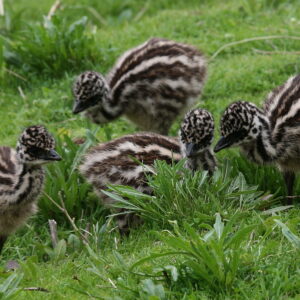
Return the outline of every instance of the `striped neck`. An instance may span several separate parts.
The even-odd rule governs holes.
[[[124,107],[124,103],[121,101],[116,101],[112,96],[111,91],[109,91],[103,99],[103,111],[105,111],[110,117],[114,119],[120,116],[123,112],[125,108]]]
[[[18,205],[22,203],[29,203],[35,201],[40,192],[41,191],[45,175],[45,173],[41,165],[20,164],[19,170],[14,175],[16,176],[16,180],[12,185],[8,185],[6,188],[2,188],[0,192],[0,196],[5,198],[8,202],[4,202],[4,208],[7,204],[9,206]]]
[[[277,144],[273,142],[270,123],[268,119],[265,115],[260,113],[260,114],[256,116],[255,121],[258,122],[260,130],[259,131],[256,138],[253,142],[246,142],[241,145],[242,150],[248,158],[255,162],[259,164],[270,163],[278,158],[283,152],[278,149]]]
[[[85,115],[95,123],[98,124],[104,124],[114,120],[115,119],[121,116],[124,110],[123,105],[121,102],[113,102],[109,91],[104,97],[103,95],[102,99],[96,105],[90,108],[85,111]]]
[[[201,152],[196,156],[195,157],[187,158],[186,162],[185,167],[194,171],[199,170],[203,170],[208,171],[209,175],[212,176],[217,166],[216,159],[211,149],[210,148]]]

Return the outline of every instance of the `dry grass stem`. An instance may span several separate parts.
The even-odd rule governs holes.
[[[22,86],[18,86],[18,90],[20,95],[23,100],[26,100],[26,96],[22,88],[20,87]]]
[[[56,247],[58,243],[57,226],[57,222],[53,219],[49,219],[48,222],[50,230],[51,241],[52,243],[53,248],[55,248]]]
[[[86,240],[88,241],[89,236],[92,234],[90,232],[91,224],[89,223],[88,222],[84,231],[84,235]]]
[[[143,7],[137,14],[134,18],[133,20],[136,22],[139,21],[148,9],[149,5],[149,2],[146,2],[146,3]]]
[[[266,55],[273,55],[277,54],[284,55],[300,55],[300,51],[267,51],[259,49],[254,48],[253,51],[256,53]]]
[[[107,25],[107,22],[104,17],[100,15],[100,14],[97,10],[90,6],[78,5],[74,5],[76,6],[71,6],[68,8],[75,9],[85,9],[95,17],[101,25]]]
[[[49,293],[50,291],[42,287],[29,287],[22,289],[25,291],[36,291]]]
[[[109,277],[108,280],[110,282],[113,287],[113,288],[117,289],[117,287],[114,283]]]
[[[300,37],[296,36],[287,36],[281,35],[277,36],[275,35],[273,36],[265,36],[249,38],[238,41],[233,42],[226,44],[221,47],[211,56],[210,61],[214,59],[224,50],[229,47],[238,45],[250,42],[262,40],[281,39],[287,39],[300,40]]]
[[[286,196],[286,198],[291,199],[300,199],[300,195],[296,195],[292,196]]]
[[[67,218],[74,230],[74,231],[78,233],[82,241],[86,244],[88,244],[88,242],[85,237],[85,236],[76,225],[73,217],[72,219],[65,207],[64,201],[63,200],[60,193],[60,196],[59,194],[62,205],[61,207],[58,203],[57,203],[45,192],[42,193],[60,210]]]
[[[6,72],[11,75],[15,76],[15,77],[20,79],[26,82],[28,82],[27,79],[15,72],[6,68],[3,68],[5,72]]]
[[[0,0],[0,16],[4,16],[4,0]]]
[[[52,16],[54,15],[56,11],[61,5],[61,4],[60,0],[56,0],[54,4],[51,7],[48,13],[47,18],[49,20],[51,20]]]

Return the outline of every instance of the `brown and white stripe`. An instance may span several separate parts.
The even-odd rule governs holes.
[[[221,126],[221,130],[223,137],[216,146],[215,151],[235,145],[239,145],[244,153],[252,160],[258,163],[276,163],[283,172],[286,182],[288,193],[291,196],[296,172],[300,171],[300,74],[289,78],[283,85],[276,88],[268,95],[262,110],[258,108],[252,103],[240,101],[231,104],[225,111],[222,117]]]
[[[17,150],[7,147],[0,147],[0,253],[8,236],[25,223],[27,219],[37,211],[37,207],[36,202],[42,190],[45,175],[42,164],[52,160],[59,160],[60,158],[54,150],[54,141],[52,137],[43,126],[31,126],[23,131],[17,146]]]
[[[177,116],[181,115],[193,105],[201,93],[206,76],[206,62],[202,53],[193,46],[159,38],[152,38],[143,44],[124,53],[120,58],[107,76],[107,81],[103,83],[104,77],[100,74],[88,71],[81,74],[75,82],[73,91],[77,102],[90,102],[91,106],[87,105],[86,116],[96,123],[105,123],[123,114],[141,129],[166,134]],[[96,106],[95,97],[96,94],[99,98]]]
[[[151,170],[155,160],[164,160],[171,164],[173,162],[178,162],[182,157],[179,142],[177,138],[168,137],[153,133],[138,133],[136,134],[127,135],[109,142],[101,144],[90,149],[86,155],[84,161],[80,167],[80,171],[95,188],[95,191],[103,198],[105,203],[109,204],[113,201],[109,198],[105,198],[101,190],[106,188],[107,184],[116,184],[129,185],[142,192],[149,193],[150,191],[147,183],[145,174],[150,167]],[[136,159],[143,163],[145,166],[140,165],[133,159]]]
[[[27,169],[27,167],[19,162],[15,150],[7,147],[0,147],[0,253],[7,236],[15,231],[18,227],[22,226],[27,219],[29,217],[37,211],[37,207],[35,201],[36,197],[39,195],[43,185],[44,177],[44,173],[41,167],[36,167],[32,169]]]

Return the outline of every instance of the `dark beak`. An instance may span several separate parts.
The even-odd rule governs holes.
[[[197,148],[195,143],[187,143],[186,146],[186,154],[188,158],[190,158],[196,155],[194,154],[197,154],[198,146]]]
[[[230,147],[233,143],[235,141],[233,141],[227,137],[221,137],[217,144],[216,145],[214,149],[214,152],[218,152],[223,149]]]
[[[55,150],[52,149],[46,152],[48,153],[45,154],[45,158],[44,156],[43,159],[51,161],[59,161],[63,159],[60,156]]]
[[[74,113],[72,114],[77,114],[83,111],[87,108],[87,104],[86,106],[85,102],[82,102],[78,100],[76,100],[74,104],[72,112]]]

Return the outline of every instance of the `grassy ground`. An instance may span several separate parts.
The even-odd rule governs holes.
[[[299,51],[300,40],[286,37],[298,36],[300,23],[300,8],[297,1],[265,0],[147,1],[130,0],[80,1],[65,0],[50,23],[42,18],[47,14],[54,1],[7,1],[5,3],[5,17],[0,17],[0,94],[2,129],[0,133],[1,145],[14,146],[19,133],[25,126],[37,123],[45,124],[57,137],[64,161],[48,168],[47,194],[59,203],[61,194],[68,210],[80,229],[90,224],[89,246],[84,245],[63,214],[44,195],[40,202],[40,211],[27,225],[10,238],[4,250],[0,263],[0,298],[33,299],[87,299],[92,297],[102,299],[300,299],[299,269],[300,257],[299,205],[288,209],[282,206],[276,197],[284,195],[283,183],[278,171],[272,167],[257,167],[246,161],[234,150],[218,154],[220,169],[211,183],[202,173],[178,179],[177,165],[172,168],[162,165],[157,165],[158,177],[151,179],[156,197],[144,199],[143,195],[129,196],[128,206],[135,204],[137,211],[145,218],[145,224],[132,232],[129,238],[121,241],[112,221],[88,187],[78,175],[75,167],[81,153],[96,139],[103,141],[136,131],[134,127],[122,119],[100,129],[84,119],[71,114],[72,99],[70,87],[76,74],[88,68],[106,73],[121,53],[153,36],[163,37],[193,44],[203,50],[209,60],[209,76],[203,94],[197,105],[209,109],[213,114],[217,123],[223,110],[232,100],[243,99],[261,104],[268,92],[300,70],[299,57],[291,52]],[[58,222],[59,244],[53,251],[48,231],[47,218],[55,218]],[[262,36],[277,36],[278,38],[259,40],[233,45],[216,54],[221,47],[232,42]],[[17,259],[22,266],[16,273],[4,272],[5,261]],[[87,144],[80,146],[74,145],[70,138],[88,136]],[[50,293],[25,291],[26,287],[43,287]],[[176,135],[179,122],[172,127],[172,134]],[[128,197],[129,190],[119,191]],[[269,193],[277,195],[267,200]],[[157,209],[157,201],[163,206]]]

